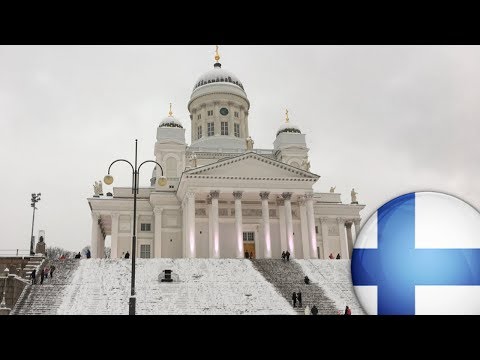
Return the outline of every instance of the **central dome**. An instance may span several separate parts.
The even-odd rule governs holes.
[[[214,69],[211,70],[205,73],[201,76],[199,78],[195,84],[193,89],[194,91],[199,87],[213,83],[230,83],[235,85],[239,87],[244,91],[243,85],[239,79],[232,73],[221,68],[221,64],[217,62],[214,65]]]

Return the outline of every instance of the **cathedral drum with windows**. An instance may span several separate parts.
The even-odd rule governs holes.
[[[305,136],[290,120],[288,114],[276,134],[272,149],[255,149],[248,128],[250,102],[241,81],[232,73],[223,69],[217,51],[213,68],[200,76],[194,86],[188,105],[190,115],[191,137],[190,146],[185,141],[185,129],[170,109],[169,115],[159,123],[154,150],[155,159],[165,170],[166,184],[160,185],[156,180],[162,174],[154,168],[150,187],[140,189],[137,198],[137,253],[143,258],[163,257],[168,258],[194,257],[205,258],[280,258],[282,251],[288,250],[293,258],[328,258],[329,253],[338,254],[344,259],[350,258],[354,240],[360,225],[360,211],[366,206],[356,203],[343,204],[339,192],[313,192],[313,186],[321,177],[311,172]],[[130,187],[113,187],[113,196],[91,197],[87,199],[91,209],[92,223],[92,257],[102,257],[106,236],[111,236],[111,258],[117,258],[127,251],[132,252],[133,210],[133,196]]]

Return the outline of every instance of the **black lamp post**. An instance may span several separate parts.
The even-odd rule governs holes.
[[[122,159],[117,159],[111,163],[108,169],[108,174],[104,178],[104,183],[110,186],[113,182],[113,178],[110,174],[110,169],[114,163],[122,161],[127,163],[131,166],[132,170],[132,192],[134,196],[133,211],[133,223],[132,246],[132,267],[131,274],[132,272],[131,283],[131,295],[129,299],[129,315],[135,315],[136,300],[135,295],[135,271],[136,249],[136,204],[137,196],[139,188],[138,179],[140,169],[143,164],[151,162],[156,164],[160,169],[162,174],[158,181],[159,186],[164,186],[167,182],[166,178],[163,175],[163,169],[160,164],[155,161],[151,160],[143,161],[137,168],[137,145],[138,141],[136,138],[135,143],[135,161],[133,166],[128,160]]]
[[[40,195],[41,197],[41,193],[36,193],[38,194],[32,193],[31,196],[32,196],[31,203],[31,207],[33,207],[32,229],[31,232],[30,252],[31,257],[32,256],[35,255],[34,248],[34,234],[33,236],[34,228],[35,210],[37,209],[35,204],[41,200]]]

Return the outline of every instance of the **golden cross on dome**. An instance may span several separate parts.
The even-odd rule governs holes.
[[[286,111],[286,123],[289,123],[288,110],[287,108]]]
[[[170,103],[170,108],[169,115],[171,118],[173,114],[172,109],[172,103]]]
[[[219,47],[220,46],[216,45],[216,50],[215,54],[216,52],[215,59],[217,63],[220,59],[220,56],[218,51]]]

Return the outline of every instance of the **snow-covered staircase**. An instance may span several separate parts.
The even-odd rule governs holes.
[[[328,297],[335,301],[337,307],[343,315],[346,304],[352,311],[352,315],[363,315],[365,314],[355,295],[351,278],[351,264],[350,260],[328,260],[313,259],[309,260],[293,260],[300,265],[304,273],[310,278],[311,282],[322,288]]]
[[[43,284],[40,284],[40,275],[37,274],[37,284],[27,286],[12,310],[11,315],[47,315],[56,314],[58,309],[62,302],[63,294],[71,281],[73,274],[79,265],[79,260],[75,259],[67,259],[65,260],[54,260],[48,262],[48,266],[54,265],[56,268],[53,274],[53,278],[44,279]],[[30,270],[26,276],[29,279]]]
[[[286,261],[274,259],[254,259],[252,262],[254,266],[269,282],[273,284],[279,293],[293,306],[292,301],[292,293],[301,291],[302,295],[302,303],[303,307],[299,309],[295,308],[298,314],[304,314],[304,308],[307,304],[311,308],[314,304],[319,309],[318,315],[334,315],[338,314],[338,310],[335,305],[334,301],[327,297],[324,290],[315,284],[311,283],[307,286],[304,282],[304,274],[300,265],[292,261]]]

